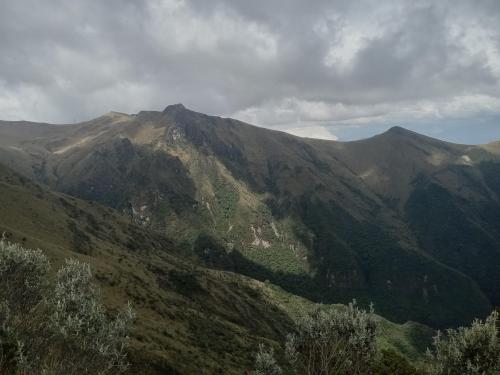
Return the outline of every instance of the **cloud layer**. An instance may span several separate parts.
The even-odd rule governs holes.
[[[424,131],[432,124],[445,136],[453,123],[469,123],[471,142],[476,133],[474,126],[486,118],[493,124],[500,115],[500,3],[494,0],[470,1],[374,1],[318,0],[311,2],[296,0],[216,0],[208,2],[204,0],[67,0],[5,0],[0,15],[0,118],[58,122],[73,122],[91,118],[112,110],[130,113],[145,109],[161,109],[168,104],[180,102],[198,111],[234,117],[259,125],[291,132],[298,135],[335,139],[337,134],[347,134],[346,129],[365,129],[360,135],[395,124],[409,124]]]

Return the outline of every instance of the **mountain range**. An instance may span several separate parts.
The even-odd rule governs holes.
[[[461,145],[444,142],[397,127],[371,138],[353,142],[340,142],[303,138],[246,124],[240,121],[197,113],[178,104],[169,106],[162,112],[147,111],[132,115],[113,112],[93,120],[77,124],[57,125],[22,122],[0,122],[0,161],[8,173],[34,189],[33,194],[50,194],[52,203],[45,209],[63,212],[65,219],[59,224],[47,224],[46,241],[52,236],[83,256],[100,258],[103,248],[112,249],[114,260],[132,258],[154,274],[157,263],[168,262],[161,257],[179,257],[179,268],[202,267],[204,291],[210,293],[211,275],[230,275],[234,282],[224,286],[227,295],[217,302],[223,305],[231,304],[231,294],[242,293],[251,300],[246,284],[277,285],[285,292],[321,303],[344,303],[356,298],[363,306],[373,302],[377,313],[395,322],[415,321],[437,328],[466,324],[476,317],[483,317],[500,302],[500,142],[483,145]],[[257,311],[250,314],[266,320],[267,305],[250,305]],[[146,282],[128,285],[148,295]],[[3,225],[13,233],[18,230],[9,217]],[[155,251],[142,260],[141,249],[146,247]],[[45,216],[40,214],[37,225],[45,223]],[[23,221],[23,228],[36,225]],[[282,329],[269,324],[269,331]],[[58,225],[62,233],[52,233]],[[124,255],[125,249],[133,255]]]
[[[129,374],[185,374],[200,373],[249,374],[253,371],[255,354],[260,344],[279,345],[301,316],[317,307],[313,302],[289,293],[269,283],[263,283],[236,273],[211,269],[199,265],[187,257],[165,235],[131,221],[129,217],[111,208],[52,191],[45,186],[36,183],[0,164],[0,231],[3,240],[19,243],[26,247],[43,249],[55,270],[69,258],[77,258],[90,265],[101,292],[100,297],[110,311],[115,313],[128,301],[138,316],[130,333],[130,344],[127,351],[131,366]],[[392,349],[416,363],[420,360],[425,349],[429,345],[433,330],[421,324],[410,322],[398,325],[380,317],[376,317],[379,328],[377,347]]]

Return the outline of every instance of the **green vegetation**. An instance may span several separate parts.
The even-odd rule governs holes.
[[[423,354],[432,344],[432,338],[434,331],[428,327],[418,323],[412,322],[408,322],[402,325],[395,324],[377,315],[373,315],[377,326],[376,345],[379,352],[388,351],[397,353],[397,355],[410,361],[412,365],[419,365],[423,358]],[[285,292],[279,287],[269,284],[265,292],[271,300],[275,301],[281,308],[288,312],[293,321],[297,323],[305,316],[312,314],[319,306],[330,309],[336,309],[340,311],[345,310],[345,305],[318,305],[306,299]]]
[[[258,248],[246,251],[244,254],[248,260],[264,267],[273,273],[281,273],[308,277],[308,274],[303,261],[302,261],[289,249],[279,246],[272,246],[268,248]]]
[[[25,249],[18,245],[0,240],[0,283],[2,287],[0,291],[0,373],[24,374],[28,373],[61,374],[90,374],[123,373],[128,367],[125,349],[129,324],[135,315],[129,307],[113,319],[109,319],[104,308],[97,299],[97,291],[92,281],[92,276],[89,266],[76,260],[67,260],[65,265],[57,272],[54,283],[49,278],[49,261],[40,250],[36,251]]]
[[[408,359],[403,356],[397,352],[393,350],[389,349],[383,349],[379,354],[373,366],[373,375],[386,375],[390,374],[401,375],[419,375],[420,371],[411,364]]]
[[[353,303],[339,309],[326,306],[322,306],[301,316],[293,333],[289,334],[281,350],[284,354],[281,362],[276,358],[274,349],[260,345],[256,354],[255,375],[276,375],[288,373],[311,375],[336,374],[384,375],[388,374],[407,375],[459,375],[491,375],[500,373],[500,340],[498,326],[498,312],[493,312],[485,321],[475,320],[470,327],[461,327],[457,329],[449,329],[443,334],[439,331],[434,338],[432,351],[427,349],[427,358],[416,366],[394,349],[377,348],[375,338],[379,331],[378,326],[379,320],[374,317],[372,310],[368,313],[357,308],[357,304]]]
[[[113,210],[45,190],[5,169],[0,174],[0,231],[5,231],[10,240],[24,243],[22,247],[41,248],[56,268],[64,266],[66,257],[76,258],[91,265],[101,292],[101,298],[109,311],[117,311],[130,300],[138,316],[131,328],[128,355],[131,364],[130,372],[134,374],[195,373],[202,369],[209,373],[240,374],[253,368],[255,348],[262,342],[275,346],[284,340],[287,333],[292,331],[296,320],[303,311],[313,310],[316,306],[312,302],[291,294],[269,283],[262,283],[234,273],[207,269],[196,265],[180,256],[175,246],[163,236],[132,224]],[[432,335],[432,330],[420,325],[398,325],[382,320],[379,345],[397,350],[418,361],[426,348],[419,340]],[[92,254],[83,254],[74,247],[74,234],[68,224],[71,220],[91,240],[93,249]],[[200,236],[199,249],[216,249],[218,245],[212,238]],[[222,256],[238,265],[245,263],[235,252],[229,259],[224,248],[220,248]],[[15,347],[5,348],[7,353],[10,349],[15,355]]]
[[[305,315],[299,320],[294,333],[288,334],[284,349],[287,362],[286,366],[295,373],[307,375],[335,374],[342,375],[366,375],[371,374],[376,352],[375,340],[376,330],[376,322],[373,315],[373,311],[367,312],[358,308],[355,302],[348,305],[345,309],[319,308]],[[256,374],[270,375],[279,373],[278,366],[270,351],[265,351],[261,346],[256,358]]]
[[[434,339],[434,350],[428,352],[428,356],[427,373],[433,375],[458,374],[470,375],[483,374],[498,374],[500,371],[500,342],[498,326],[498,312],[493,312],[485,321],[475,320],[470,327],[461,327],[456,330],[450,329],[443,334],[439,332]]]
[[[465,201],[449,192],[442,186],[421,175],[415,182],[415,189],[407,201],[405,209],[408,220],[422,248],[424,248],[438,260],[459,270],[475,280],[494,305],[500,302],[496,287],[500,282],[500,276],[498,272],[498,265],[500,261],[500,242],[497,235],[500,231],[498,224],[500,217],[500,210],[498,206],[483,202],[471,201]],[[483,189],[483,185],[475,185],[468,181],[468,188],[474,191]],[[466,175],[467,170],[457,169],[457,174]],[[487,315],[489,309],[483,309],[481,317]]]

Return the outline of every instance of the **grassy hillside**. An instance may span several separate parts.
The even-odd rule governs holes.
[[[171,242],[164,236],[130,223],[130,219],[109,208],[50,191],[0,165],[0,230],[9,240],[19,242],[28,247],[43,249],[55,265],[60,264],[67,257],[76,257],[91,264],[102,291],[102,299],[113,310],[130,300],[138,316],[132,334],[131,360],[133,373],[213,373],[236,374],[249,373],[253,365],[253,354],[259,342],[275,343],[293,328],[293,322],[301,312],[306,311],[314,306],[312,302],[290,294],[271,284],[259,282],[237,274],[203,268],[180,256]],[[380,345],[392,347],[417,361],[433,331],[415,323],[397,325],[380,318],[382,327]]]

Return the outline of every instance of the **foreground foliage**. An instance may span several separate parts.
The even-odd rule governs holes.
[[[415,368],[405,357],[391,349],[384,349],[377,353],[375,345],[376,323],[372,311],[367,312],[358,308],[354,301],[344,309],[318,309],[305,315],[299,320],[295,333],[289,335],[282,350],[286,359],[281,367],[275,357],[273,349],[260,346],[256,358],[256,375],[279,375],[283,373],[289,373],[313,375],[344,374],[384,375],[388,374],[409,375],[500,375],[500,343],[498,327],[499,314],[495,311],[484,321],[476,319],[470,327],[461,327],[457,329],[448,329],[444,334],[438,331],[433,343],[433,350],[427,350],[426,360],[419,369]]]
[[[376,352],[375,343],[376,324],[372,308],[368,312],[357,307],[356,302],[352,302],[345,309],[319,308],[312,312],[307,314],[298,322],[296,332],[289,335],[284,348],[287,361],[286,366],[298,374],[316,375],[325,374],[371,374]],[[281,370],[278,366],[271,350],[261,347],[256,359],[256,374],[260,375],[269,374],[280,374]]]
[[[67,260],[64,266],[56,274],[55,281],[51,282],[49,276],[50,265],[48,260],[40,250],[32,250],[0,240],[0,247],[0,335],[0,373],[11,373],[30,374],[34,373],[53,374],[99,374],[124,372],[128,367],[125,351],[129,324],[134,316],[130,306],[113,319],[108,318],[105,308],[98,302],[98,292],[92,281],[92,275],[89,265],[75,260]]]
[[[434,351],[428,351],[427,356],[428,358],[427,373],[433,375],[458,374],[469,375],[496,374],[500,374],[500,344],[497,326],[498,320],[498,314],[495,310],[485,321],[475,320],[470,327],[461,327],[456,330],[450,329],[443,334],[439,332],[434,339]]]

